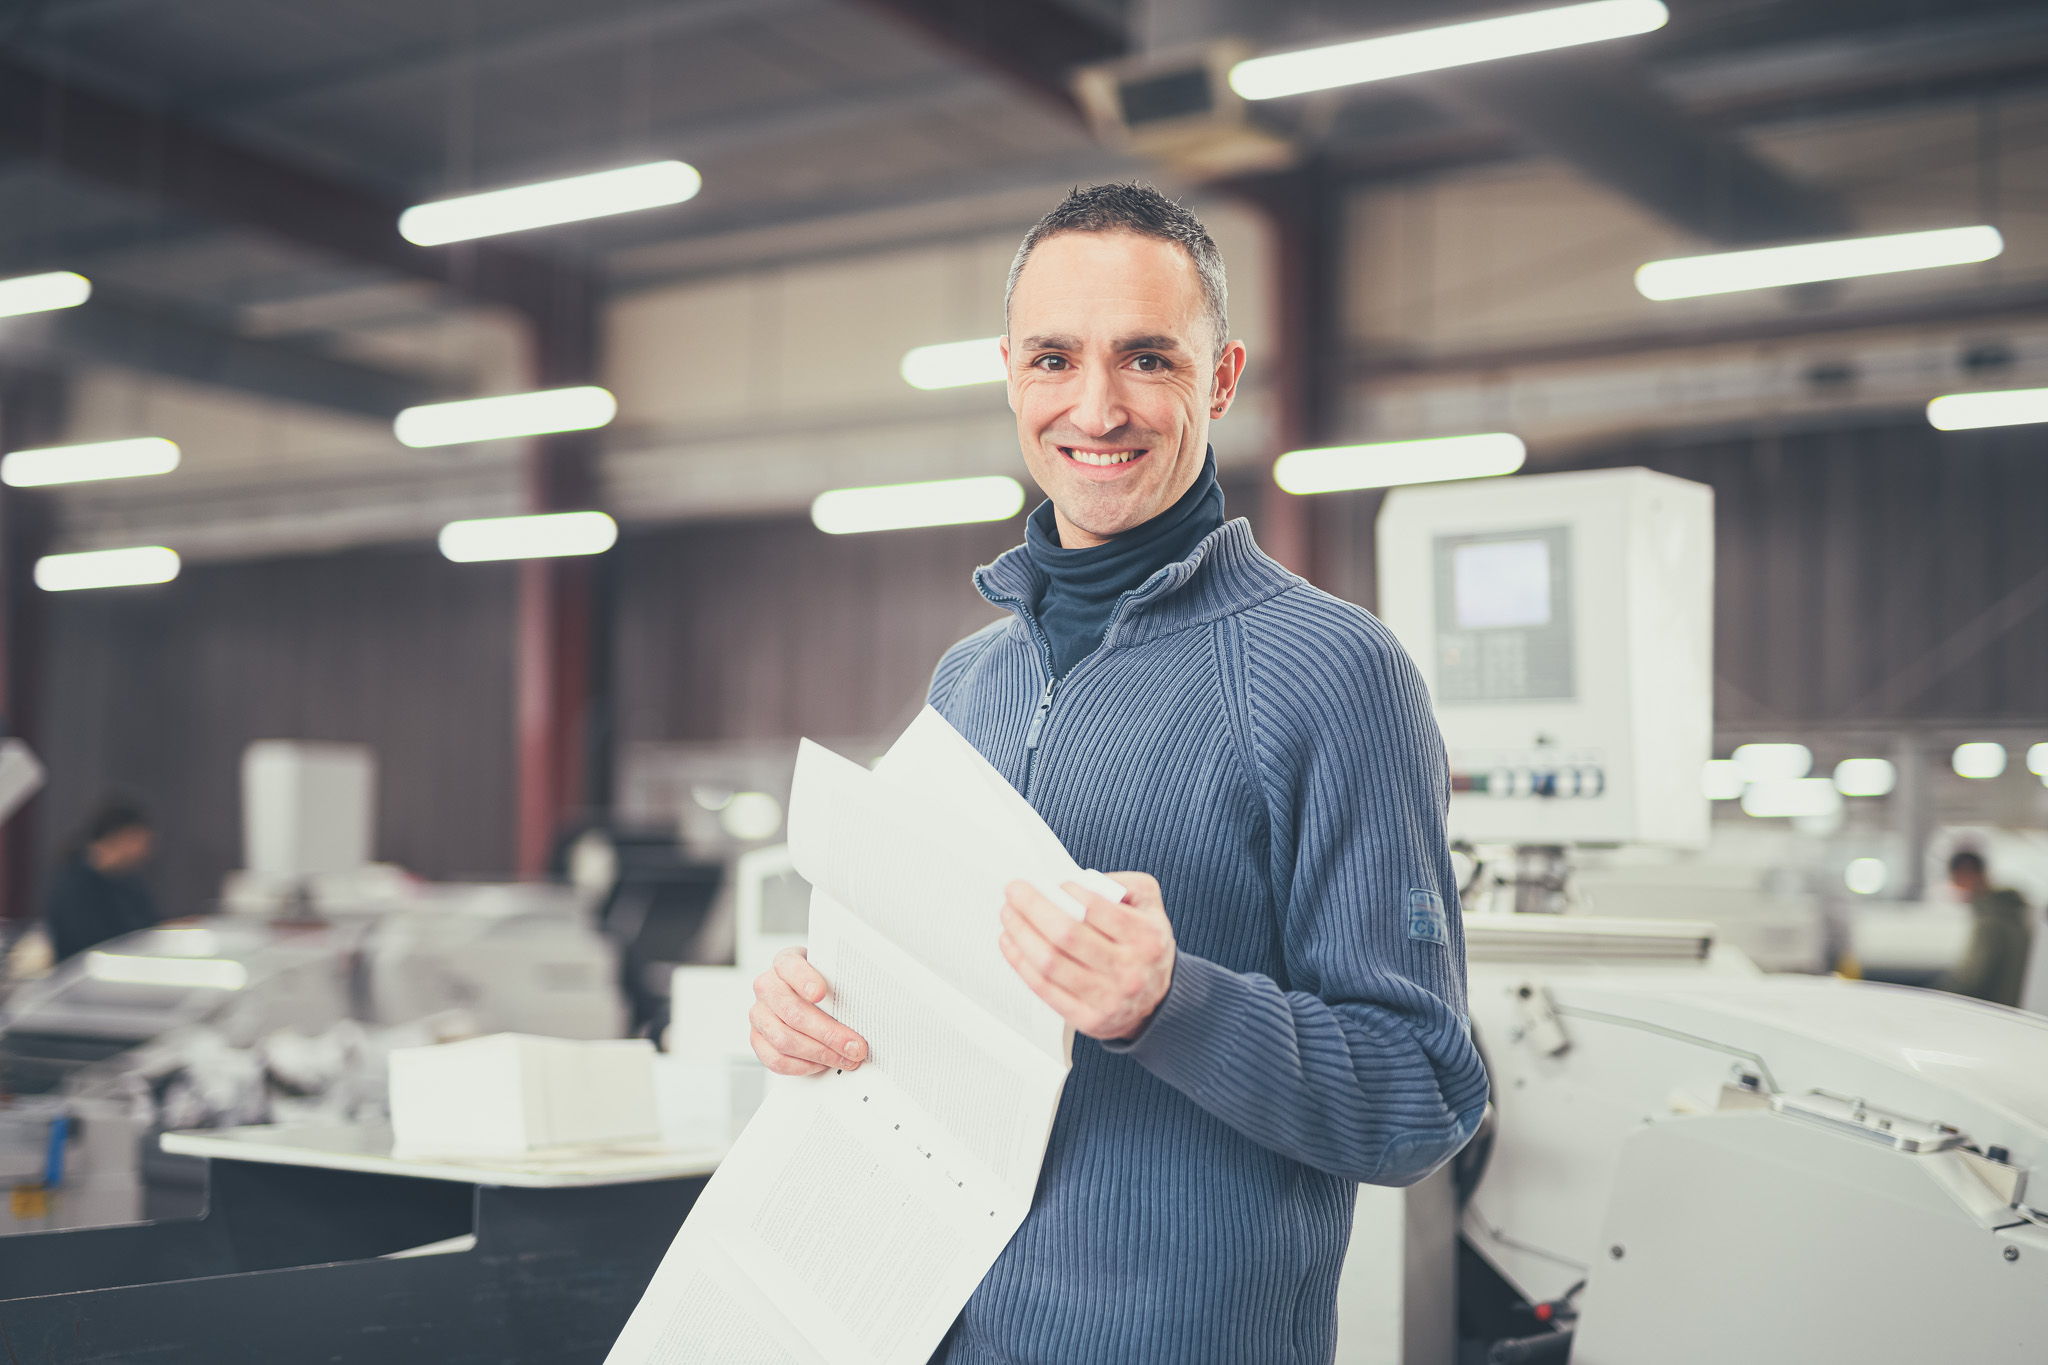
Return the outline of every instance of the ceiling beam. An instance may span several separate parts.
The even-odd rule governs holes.
[[[1515,61],[1438,74],[1429,84],[1454,102],[1492,117],[1534,148],[1553,155],[1694,236],[1717,243],[1739,244],[1840,234],[1853,226],[1848,210],[1834,197],[1802,184],[1728,134],[1707,126],[1633,67],[1608,58],[1574,56],[1535,61]]]
[[[0,353],[84,359],[356,416],[388,420],[405,407],[455,395],[459,386],[338,358],[290,341],[252,339],[134,299],[112,298],[102,289],[87,304],[74,308],[0,322]]]
[[[597,19],[569,9],[567,17],[482,36],[468,43],[436,42],[290,74],[212,87],[181,98],[180,109],[202,116],[231,116],[260,108],[301,103],[436,74],[458,64],[472,69],[513,67],[557,61],[591,51],[632,45],[746,23],[770,20],[815,5],[819,0],[660,0],[656,3]]]
[[[0,58],[0,150],[226,225],[259,231],[311,250],[440,284],[472,300],[511,307],[539,324],[544,347],[571,345],[570,334],[586,329],[592,285],[583,274],[532,254],[487,241],[450,248],[417,248],[398,235],[396,221],[405,204],[235,144],[189,122],[97,93],[14,61]]]
[[[1034,95],[1078,115],[1079,110],[1068,83],[1075,67],[1125,56],[1130,49],[1129,35],[1112,24],[1049,0],[860,0],[863,5],[911,27],[930,40],[992,70]]]

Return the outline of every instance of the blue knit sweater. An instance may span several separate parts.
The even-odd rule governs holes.
[[[1467,1026],[1463,945],[1446,839],[1447,763],[1422,680],[1401,647],[1371,614],[1316,590],[1259,552],[1243,519],[1229,522],[1122,599],[1098,648],[1050,687],[1047,644],[1030,611],[1043,584],[1021,547],[976,572],[982,595],[1014,613],[952,647],[937,668],[929,699],[1030,801],[1084,867],[1151,872],[1161,884],[1180,950],[1168,994],[1134,1043],[1078,1039],[1032,1212],[973,1297],[936,1358],[953,1365],[1000,1362],[1268,1365],[1329,1361],[1334,1349],[1336,1283],[1349,1235],[1355,1182],[1409,1184],[1441,1165],[1476,1128],[1488,1086]]]

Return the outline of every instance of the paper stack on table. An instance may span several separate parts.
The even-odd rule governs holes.
[[[872,771],[805,740],[796,767],[788,829],[795,868],[814,886],[808,954],[832,987],[822,1007],[869,1040],[872,1059],[858,1070],[777,1084],[703,1193],[608,1358],[606,1365],[923,1365],[1028,1211],[1071,1056],[1071,1029],[1016,976],[997,948],[1005,886],[1026,879],[1078,917],[1082,908],[1059,889],[1071,881],[1120,899],[1121,886],[1076,864],[1029,805],[937,712],[927,707]]]

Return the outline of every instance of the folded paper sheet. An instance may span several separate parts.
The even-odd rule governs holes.
[[[696,1204],[606,1362],[610,1365],[922,1365],[1027,1213],[1071,1056],[1071,1030],[1010,970],[997,945],[1004,886],[1026,879],[1078,916],[1082,908],[1059,889],[1071,881],[1116,898],[1123,888],[1077,866],[1035,812],[938,713],[927,707],[872,771],[805,740],[799,754],[788,822],[793,864],[814,888],[807,952],[832,987],[823,1007],[869,1040],[872,1060],[858,1070],[777,1083]]]

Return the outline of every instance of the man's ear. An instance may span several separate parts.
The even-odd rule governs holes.
[[[1014,413],[1017,408],[1017,400],[1014,377],[1010,365],[1010,343],[1008,335],[998,338],[1005,375],[1006,394],[1009,407]]]
[[[1231,341],[1225,345],[1212,374],[1211,418],[1219,418],[1225,415],[1233,404],[1248,358],[1247,349],[1242,341]]]

